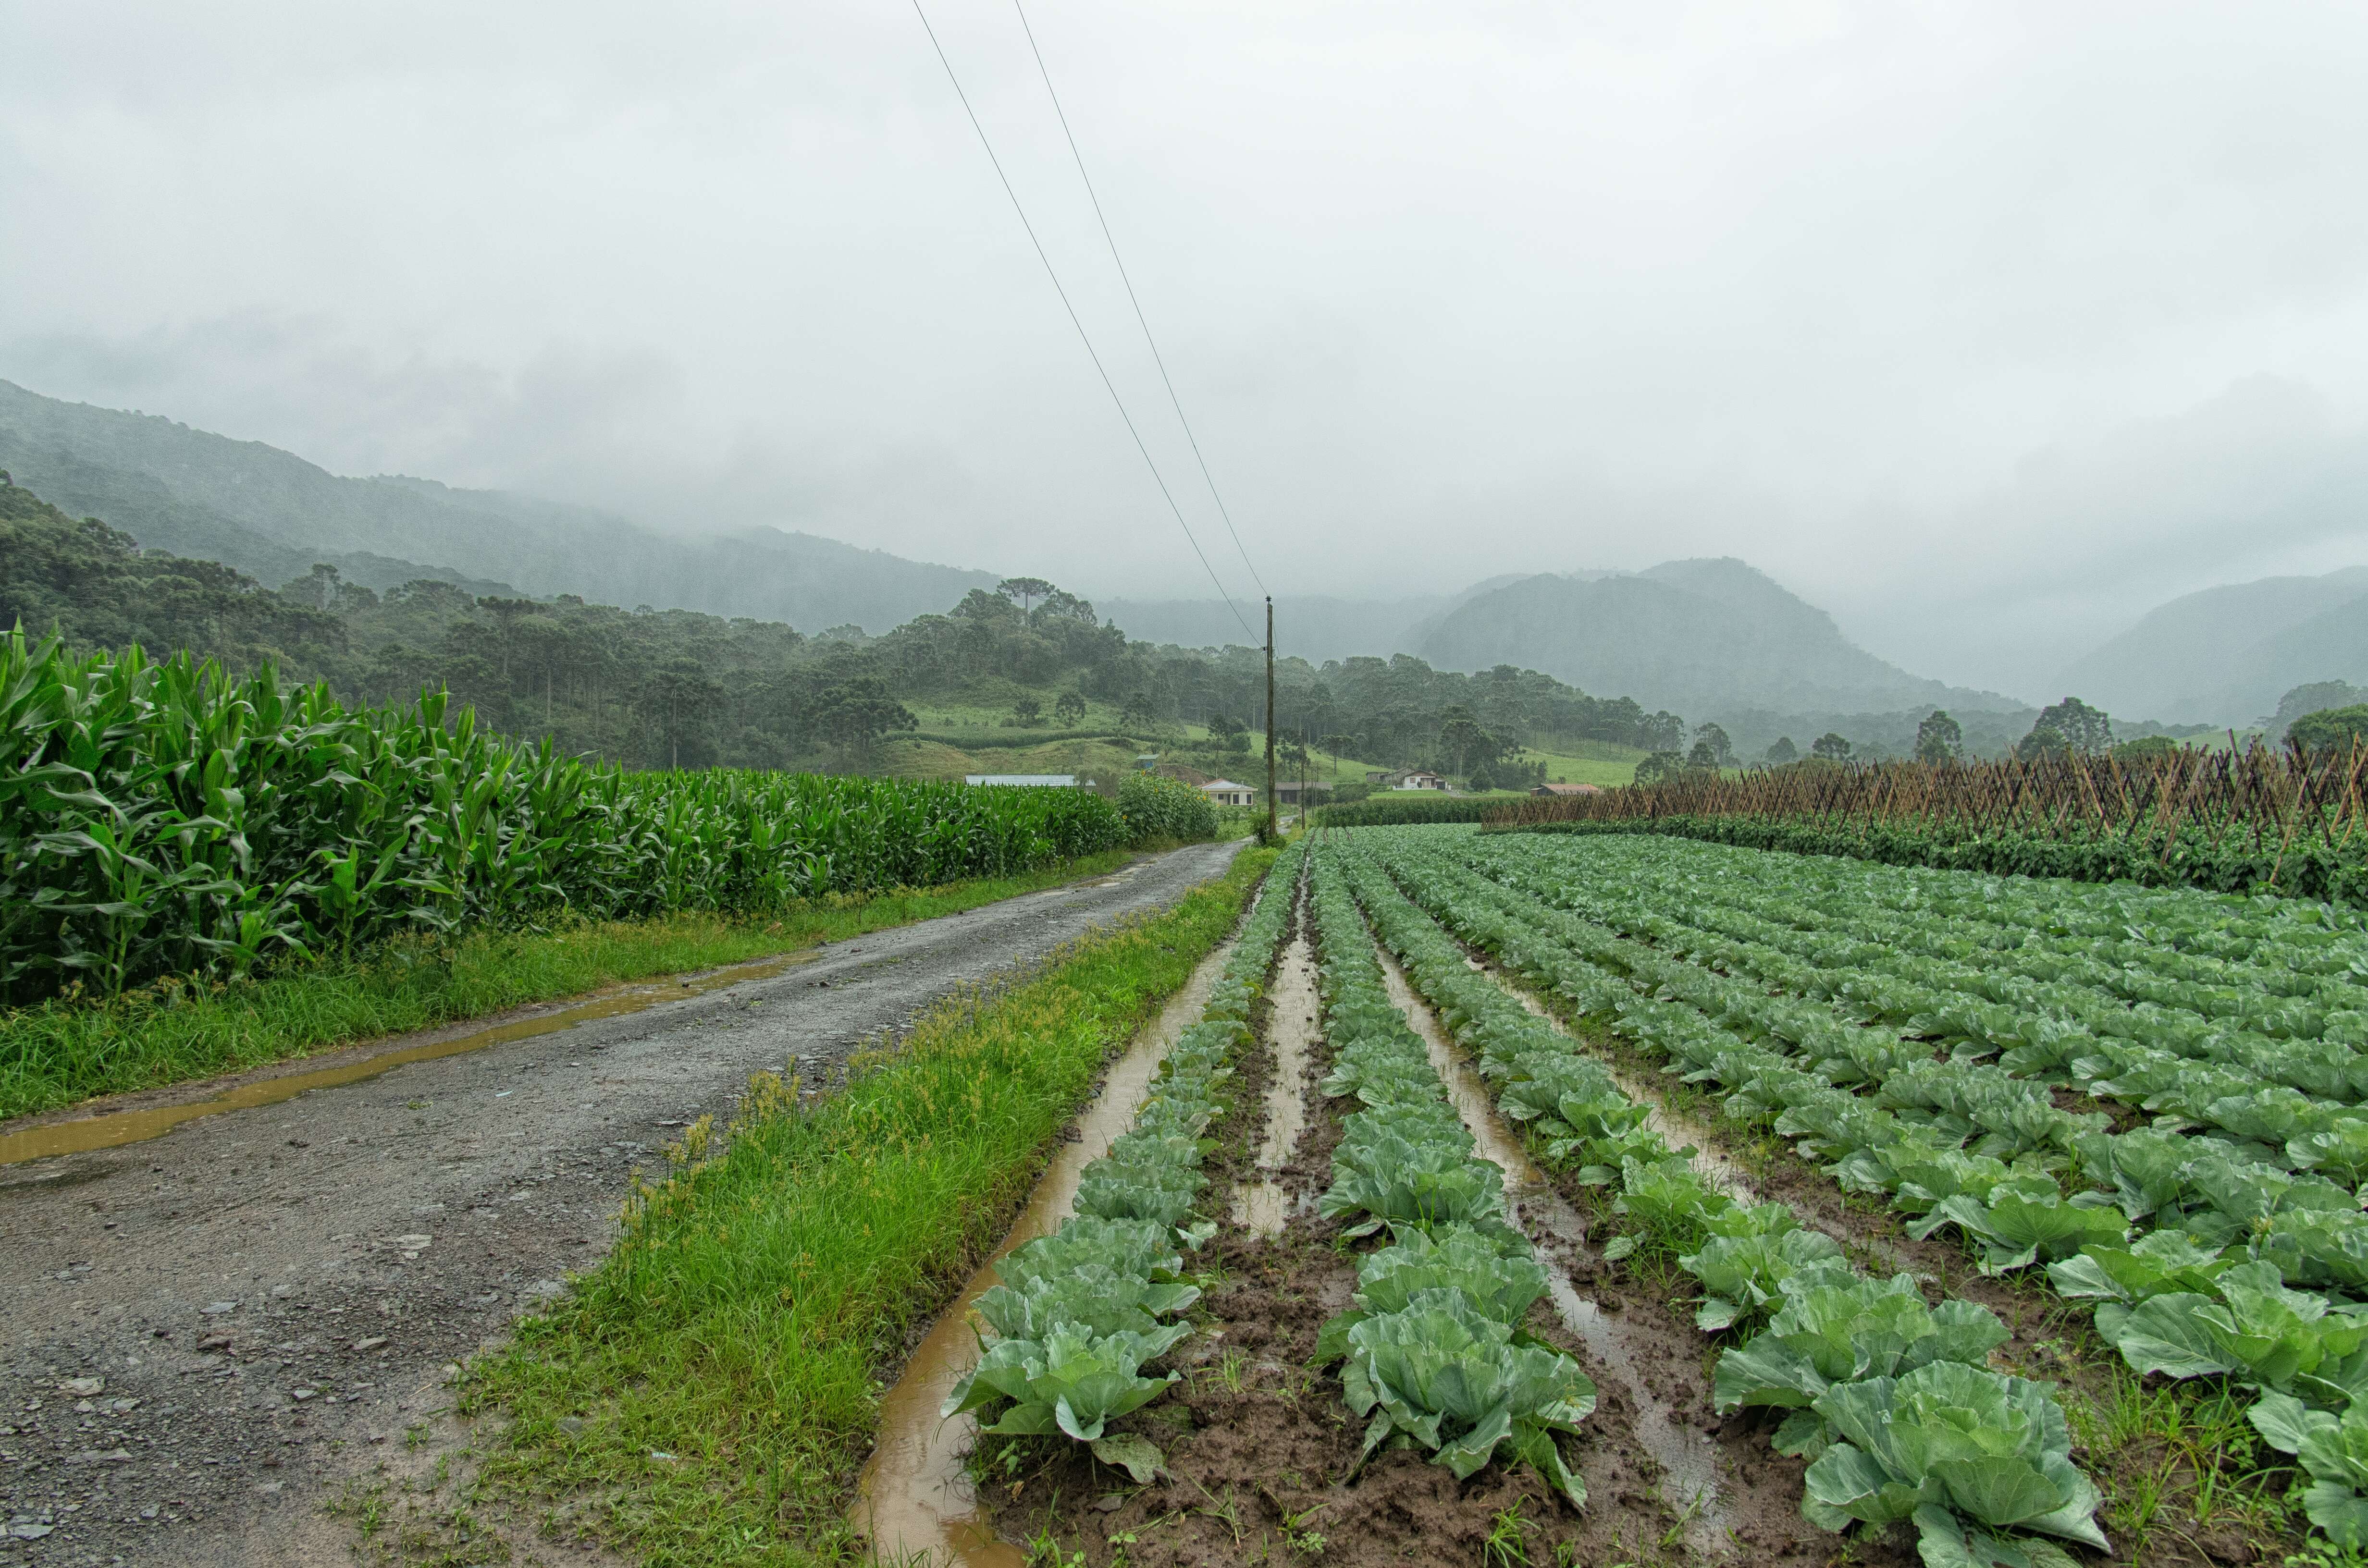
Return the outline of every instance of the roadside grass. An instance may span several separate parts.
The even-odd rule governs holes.
[[[483,1483],[522,1514],[543,1514],[556,1533],[627,1551],[652,1565],[853,1562],[863,1551],[845,1514],[856,1471],[872,1445],[882,1383],[905,1356],[908,1333],[953,1292],[1007,1228],[1062,1129],[1086,1099],[1102,1065],[1229,932],[1274,852],[1247,849],[1225,876],[1190,892],[1172,909],[1072,943],[1012,986],[964,994],[931,1010],[895,1051],[858,1058],[844,1089],[801,1108],[796,1085],[759,1075],[739,1119],[720,1131],[702,1119],[671,1153],[672,1175],[629,1202],[620,1245],[546,1315],[522,1322],[515,1344],[472,1365],[461,1387],[463,1414],[507,1419],[484,1453]]]
[[[425,937],[389,944],[364,955],[284,965],[257,979],[215,983],[166,980],[112,999],[66,997],[0,1014],[0,1119],[69,1106],[91,1096],[154,1087],[253,1067],[379,1037],[481,1017],[508,1006],[573,996],[610,985],[753,960],[970,908],[1123,867],[1134,852],[1118,850],[1023,875],[821,901],[761,922],[689,913],[641,922],[584,922],[546,933],[480,931],[451,939]]]

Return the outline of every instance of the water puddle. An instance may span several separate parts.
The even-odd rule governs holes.
[[[1265,1095],[1266,1121],[1263,1140],[1254,1163],[1261,1172],[1277,1173],[1291,1163],[1306,1123],[1306,1080],[1321,1010],[1312,949],[1303,935],[1285,949],[1270,1000],[1267,1034],[1274,1054],[1273,1074]],[[1271,1175],[1236,1190],[1231,1210],[1234,1222],[1262,1237],[1280,1233],[1292,1218],[1292,1199]]]
[[[1199,963],[1186,984],[1132,1043],[1080,1119],[1076,1141],[1061,1144],[1010,1232],[932,1326],[882,1403],[878,1443],[861,1475],[853,1521],[868,1534],[875,1560],[950,1563],[958,1568],[1025,1568],[1027,1551],[996,1538],[979,1512],[962,1457],[973,1444],[977,1424],[972,1415],[947,1420],[939,1415],[948,1392],[975,1363],[981,1349],[971,1322],[971,1305],[996,1281],[992,1264],[1018,1246],[1053,1231],[1070,1212],[1082,1169],[1129,1128],[1168,1048],[1200,1013],[1235,944],[1230,939]]]
[[[1467,960],[1558,1034],[1572,1040],[1575,1050],[1590,1057],[1610,1074],[1623,1095],[1647,1110],[1647,1124],[1673,1150],[1693,1147],[1692,1164],[1708,1184],[1739,1203],[1755,1204],[1760,1200],[1748,1177],[1731,1160],[1717,1151],[1713,1135],[1705,1125],[1668,1107],[1652,1086],[1638,1081],[1620,1066],[1588,1051],[1544,1004],[1497,967]]]
[[[284,1102],[308,1091],[366,1080],[407,1063],[468,1053],[503,1043],[559,1032],[587,1022],[632,1014],[671,1002],[777,975],[823,956],[823,949],[815,949],[708,971],[689,978],[631,985],[566,1007],[468,1032],[427,1044],[384,1051],[311,1070],[284,1074],[246,1083],[201,1099],[108,1112],[27,1128],[0,1135],[0,1165],[120,1146],[157,1137],[188,1121],[219,1113]]]
[[[1646,1327],[1602,1312],[1598,1303],[1579,1294],[1553,1255],[1542,1245],[1539,1259],[1548,1267],[1551,1299],[1565,1327],[1584,1342],[1598,1364],[1621,1379],[1630,1392],[1635,1439],[1664,1469],[1667,1501],[1684,1521],[1690,1540],[1706,1551],[1725,1542],[1734,1509],[1719,1483],[1716,1452],[1701,1436],[1671,1419],[1667,1404],[1652,1392],[1645,1370],[1652,1362]],[[1513,1218],[1535,1241],[1542,1233],[1566,1249],[1583,1244],[1586,1221],[1549,1183],[1495,1108],[1481,1074],[1453,1042],[1431,1008],[1417,994],[1390,953],[1376,947],[1389,996],[1419,1035],[1481,1156],[1507,1172],[1507,1197]]]

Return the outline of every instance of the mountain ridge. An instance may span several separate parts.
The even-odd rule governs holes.
[[[2066,668],[2056,682],[2068,690],[2082,690],[2109,711],[2148,708],[2150,716],[2174,722],[2243,724],[2273,711],[2283,692],[2307,682],[2332,679],[2368,681],[2368,566],[2354,566],[2315,576],[2280,576],[2213,586],[2167,601]]]
[[[464,490],[407,476],[342,477],[271,445],[207,433],[159,415],[63,402],[0,380],[0,466],[71,513],[98,517],[159,550],[222,562],[274,585],[324,561],[373,588],[427,576],[541,596],[572,593],[595,600],[778,619],[813,631],[852,622],[876,631],[951,606],[971,589],[997,582],[996,574],[906,560],[884,552],[776,528],[677,540],[598,509],[502,492]]]
[[[1667,562],[1640,573],[1583,577],[1539,574],[1472,598],[1440,620],[1416,653],[1441,669],[1481,670],[1503,664],[1534,668],[1588,690],[1620,691],[1645,706],[1713,719],[1733,711],[1887,713],[1919,705],[1996,712],[2024,709],[2020,699],[1911,675],[1848,641],[1831,618],[1744,562],[1723,556]]]

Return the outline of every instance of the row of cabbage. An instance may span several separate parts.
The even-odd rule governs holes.
[[[1733,960],[1786,990],[1840,994],[1869,1015],[1998,1051],[2009,1068],[2275,1143],[2342,1128],[2368,1156],[2368,1120],[2352,1112],[2368,1092],[2368,940],[2324,906],[2290,901],[2294,913],[2253,910],[2260,902],[2198,893],[2126,893],[2123,926],[2100,932],[2092,905],[2111,895],[2082,884],[2030,882],[1769,856],[1670,841],[1564,841],[1541,853],[1512,850],[1501,840],[1473,846],[1473,862],[1514,885],[1585,899],[1588,917],[1681,952],[1714,941],[1720,968]],[[2203,933],[2220,937],[2240,927],[2248,958],[2186,952],[2178,944]],[[2140,897],[2169,908],[2126,909]]]
[[[1344,855],[1343,872],[1383,941],[1460,1038],[1474,1048],[1508,1118],[1526,1125],[1540,1157],[1613,1189],[1623,1231],[1604,1250],[1614,1262],[1644,1246],[1668,1252],[1702,1284],[1698,1326],[1731,1336],[1713,1369],[1713,1403],[1721,1412],[1760,1406],[1790,1411],[1771,1439],[1779,1451],[1809,1458],[1802,1512],[1826,1529],[1912,1519],[1928,1564],[2024,1563],[2061,1559],[2061,1550],[2010,1529],[2105,1546],[2093,1518],[2099,1494],[2071,1460],[2066,1421],[2049,1386],[1991,1370],[1986,1358],[2009,1334],[1987,1308],[1954,1299],[1930,1308],[1909,1275],[1874,1280],[1857,1272],[1832,1237],[1803,1227],[1783,1204],[1745,1205],[1704,1181],[1686,1151],[1673,1151],[1605,1068],[1463,960],[1463,949],[1370,864]]]
[[[977,1300],[984,1356],[948,1395],[942,1415],[981,1411],[985,1433],[1065,1437],[1148,1484],[1164,1458],[1147,1437],[1110,1431],[1110,1424],[1156,1398],[1181,1374],[1144,1372],[1190,1334],[1190,1325],[1178,1319],[1201,1295],[1185,1278],[1185,1258],[1216,1232],[1202,1201],[1207,1127],[1226,1108],[1221,1094],[1235,1053],[1251,1040],[1250,1016],[1288,926],[1304,850],[1294,847],[1278,860],[1198,1020],[1180,1032],[1127,1133],[1082,1171],[1072,1214],[1054,1232],[1016,1248],[995,1266],[999,1281]]]
[[[1722,938],[1694,938],[1665,926],[1655,947],[1477,875],[1444,845],[1400,838],[1374,840],[1396,881],[1463,937],[1666,1060],[1668,1070],[1726,1087],[1728,1114],[1770,1125],[1848,1188],[1886,1196],[1919,1238],[1954,1226],[1989,1273],[2043,1265],[2061,1295],[2094,1302],[2097,1329],[2138,1373],[2221,1377],[2264,1391],[2253,1420],[2271,1443],[2297,1453],[2315,1482],[2307,1512],[2339,1541],[2368,1542],[2368,1310],[2351,1300],[2368,1281],[2368,1222],[2351,1187],[2297,1165],[2297,1154],[2357,1178],[2326,1145],[2300,1137],[2285,1146],[2184,1131],[2175,1118],[2114,1134],[2103,1116],[2059,1108],[2046,1085],[1983,1060],[1979,1041],[1937,1061],[1930,1044],[1900,1036],[1952,1032],[1932,1014],[1886,1028],[1861,1026],[1860,1000],[1839,987],[1771,996],[1772,974]],[[1623,891],[1574,881],[1535,890],[1592,915]],[[1513,882],[1534,877],[1488,864]]]
[[[1474,1154],[1474,1140],[1451,1106],[1423,1042],[1390,999],[1361,919],[1325,852],[1317,851],[1309,903],[1319,944],[1319,985],[1334,1065],[1322,1088],[1329,1097],[1353,1096],[1360,1108],[1345,1117],[1321,1213],[1352,1220],[1346,1235],[1358,1239],[1386,1231],[1389,1244],[1360,1257],[1352,1307],[1323,1326],[1317,1362],[1339,1362],[1346,1403],[1368,1423],[1360,1464],[1393,1445],[1426,1449],[1460,1479],[1475,1473],[1503,1449],[1531,1465],[1577,1507],[1585,1506],[1585,1483],[1560,1454],[1555,1434],[1574,1434],[1596,1405],[1596,1389],[1573,1358],[1533,1338],[1520,1325],[1549,1283],[1529,1241],[1506,1217],[1503,1170]]]

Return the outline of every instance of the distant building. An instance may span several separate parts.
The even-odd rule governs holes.
[[[1230,806],[1248,806],[1253,804],[1258,792],[1251,786],[1220,778],[1201,785],[1201,789],[1215,804]]]
[[[1073,789],[1080,786],[1077,776],[1071,774],[973,774],[965,776],[966,784],[977,786],[1006,786]]]
[[[1549,797],[1554,796],[1573,796],[1588,795],[1601,792],[1599,787],[1585,783],[1571,783],[1553,782],[1538,784],[1529,792],[1534,796]]]
[[[1448,780],[1442,776],[1432,772],[1417,770],[1392,776],[1394,780],[1388,787],[1396,790],[1426,790],[1446,791],[1450,787]]]

